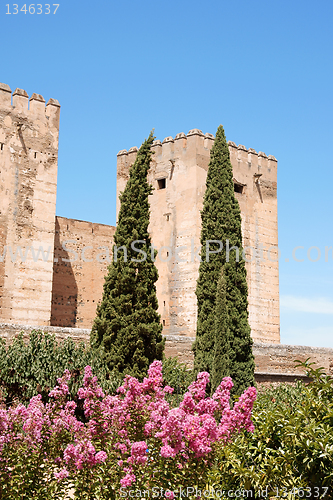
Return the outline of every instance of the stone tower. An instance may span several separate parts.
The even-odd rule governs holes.
[[[35,93],[29,98],[25,90],[16,89],[13,95],[8,85],[0,84],[0,313],[1,321],[9,323],[44,325],[50,325],[53,267],[57,170],[60,105],[56,100],[50,99],[46,106],[43,97]]]
[[[198,276],[199,262],[197,255],[200,243],[201,220],[200,211],[203,205],[203,198],[210,154],[215,137],[211,134],[203,134],[199,129],[193,129],[187,135],[180,133],[175,138],[167,137],[163,142],[155,141],[153,148],[155,153],[149,175],[154,191],[150,198],[151,211],[150,230],[153,244],[159,251],[156,263],[159,273],[157,288],[159,308],[164,328],[163,333],[167,335],[180,335],[194,337],[196,332],[196,300],[195,289]],[[246,249],[247,267],[247,277],[249,289],[249,319],[253,338],[258,341],[273,343],[280,343],[279,324],[279,292],[277,210],[277,162],[275,157],[229,142],[229,149],[234,175],[234,189],[241,208],[243,245]],[[128,152],[124,149],[117,154],[117,215],[119,211],[119,194],[123,191],[129,176],[129,169],[136,159],[137,148],[131,148]]]

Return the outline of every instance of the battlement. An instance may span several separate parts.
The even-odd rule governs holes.
[[[56,126],[59,119],[60,111],[60,103],[55,99],[50,98],[45,106],[45,100],[42,95],[35,93],[32,94],[30,98],[25,90],[17,88],[13,93],[7,84],[0,83],[0,109],[8,109],[23,116],[31,117],[32,119],[39,118],[44,118],[46,121],[52,118],[56,120],[55,124]]]
[[[183,162],[190,166],[196,165],[207,171],[210,157],[210,151],[216,137],[210,133],[204,134],[200,129],[191,129],[186,136],[184,132],[176,134],[175,139],[171,136],[166,137],[163,141],[155,140],[152,147],[154,152],[153,163],[158,164],[158,168],[169,172],[171,165],[179,161]],[[234,169],[242,171],[241,175],[245,183],[245,177],[256,175],[262,175],[269,180],[276,182],[277,170],[277,159],[272,155],[267,156],[264,152],[257,152],[251,148],[247,149],[244,145],[236,145],[233,141],[228,141],[230,157]],[[135,161],[138,149],[137,147],[131,147],[128,152],[125,148],[117,153],[117,164],[118,178],[128,179],[129,171],[130,167]]]

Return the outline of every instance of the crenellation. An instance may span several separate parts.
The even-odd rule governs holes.
[[[16,88],[16,89],[13,94],[13,107],[16,108],[16,111],[26,113],[28,112],[29,101],[29,97],[26,91],[22,89]]]
[[[35,115],[40,115],[44,117],[46,109],[45,108],[45,100],[42,95],[34,93],[33,93],[29,100],[30,105],[29,108],[30,112],[37,114]]]
[[[2,108],[6,108],[11,107],[11,104],[12,92],[10,88],[7,84],[0,83],[0,107]]]
[[[162,156],[162,160],[163,162],[165,158],[167,158],[167,162],[169,158],[173,158],[174,152],[174,139],[170,136],[164,139],[162,143],[162,151],[161,149]]]
[[[187,138],[185,134],[186,133],[181,132],[175,136],[174,143],[174,153],[177,157],[177,155],[181,157],[182,155],[186,154],[187,142]]]
[[[161,156],[162,154],[162,145],[161,141],[157,140],[156,139],[153,143],[152,148],[151,148],[154,154],[153,157],[153,162],[156,162],[156,158]]]
[[[205,135],[204,144],[204,148],[210,150],[214,142],[215,138],[213,134],[207,133]]]
[[[248,150],[243,145],[239,145],[237,148],[237,157],[238,161],[243,162],[244,162],[244,164],[248,162]]]
[[[163,144],[171,142],[172,142],[173,144],[174,140],[171,136],[169,136],[165,138],[162,143]]]
[[[45,116],[49,119],[50,123],[50,126],[59,131],[60,113],[60,106],[59,102],[55,99],[50,98],[47,103],[46,105]],[[58,132],[57,134],[57,141],[58,139]]]
[[[127,155],[127,150],[125,149],[121,150],[117,153],[117,156]]]
[[[188,132],[187,137],[191,136],[196,135],[204,137],[204,135],[202,131],[198,129],[193,129]]]
[[[259,152],[258,155],[258,169],[260,173],[262,173],[267,172],[268,168],[268,158],[266,154],[262,152]],[[260,181],[261,183],[261,180]]]

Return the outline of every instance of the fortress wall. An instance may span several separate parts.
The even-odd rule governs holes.
[[[293,382],[298,379],[299,380],[308,381],[302,368],[296,368],[294,361],[299,360],[304,361],[308,358],[315,363],[314,367],[323,367],[326,373],[333,376],[333,349],[304,346],[277,344],[267,344],[254,342],[253,347],[253,351],[255,358],[255,377],[256,381],[260,386],[285,382]],[[90,329],[78,328],[52,327],[19,325],[0,323],[0,338],[4,339],[7,345],[11,344],[14,338],[22,331],[25,340],[27,341],[30,333],[33,329],[45,331],[55,335],[58,341],[62,341],[67,338],[72,338],[76,344],[83,342],[88,345],[90,334]],[[166,356],[177,357],[179,361],[184,362],[189,368],[193,368],[193,355],[191,349],[194,338],[176,335],[171,336],[166,336],[166,347],[165,352]]]
[[[243,193],[234,193],[240,205],[242,215],[243,247],[250,247],[246,250],[248,283],[249,289],[249,318],[253,339],[264,342],[279,342],[279,272],[277,254],[278,238],[277,215],[277,160],[272,156],[267,157],[263,152],[256,153],[252,148],[248,150],[243,146],[229,142],[230,157],[233,167],[235,180],[243,184]]]
[[[102,297],[104,277],[107,273],[107,268],[112,257],[113,238],[115,231],[115,227],[106,225],[58,217],[56,217],[54,259],[52,294],[51,325],[65,327],[91,328],[96,312],[97,305]]]
[[[155,141],[153,147],[155,153],[149,174],[149,180],[155,189],[150,198],[151,210],[150,230],[154,246],[159,249],[163,248],[156,261],[159,274],[157,289],[159,308],[164,328],[163,334],[195,337],[197,316],[195,291],[199,265],[199,261],[196,252],[200,246],[201,211],[211,148],[215,139],[212,134],[203,134],[199,129],[193,129],[186,135],[182,133],[173,138],[168,136],[163,142]],[[277,201],[276,197],[277,165],[276,159],[229,142],[230,155],[234,173],[234,181],[241,189],[243,193],[235,193],[241,207],[243,240],[244,247],[251,247],[255,249],[277,246]],[[246,265],[248,275],[249,295],[249,319],[254,339],[266,342],[279,342],[279,312],[278,263],[267,260],[267,253],[263,252],[263,258],[247,249],[246,254],[249,261]],[[128,153],[124,150],[120,151],[117,158],[117,199],[124,189],[129,175],[129,169],[136,159],[137,148],[131,148]],[[276,250],[271,249],[271,259],[275,258]]]
[[[60,106],[57,100],[50,99],[47,104],[41,95],[35,93],[30,98],[25,90],[18,89],[12,94],[8,85],[0,84],[0,239],[0,301],[0,320],[12,323],[34,323],[42,325],[49,325],[51,308],[51,294],[53,267],[54,231],[56,196],[58,143]]]

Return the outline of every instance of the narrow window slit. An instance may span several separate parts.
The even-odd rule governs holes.
[[[158,186],[158,190],[163,189],[167,188],[166,187],[166,178],[161,178],[163,179],[159,179],[157,180]]]

